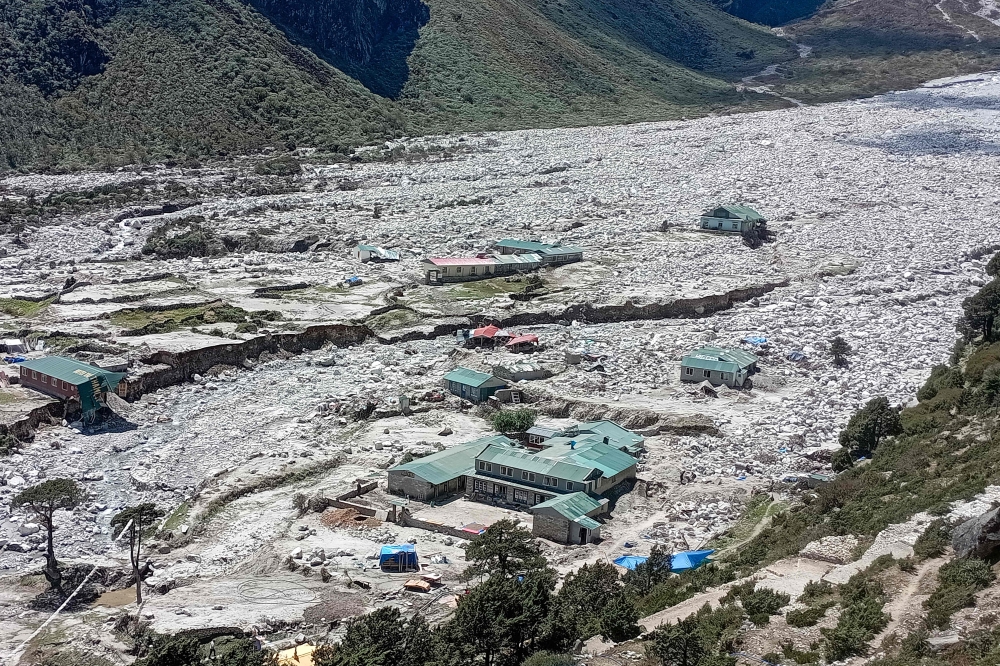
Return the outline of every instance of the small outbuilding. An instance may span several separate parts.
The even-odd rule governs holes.
[[[751,231],[766,224],[765,218],[754,209],[743,205],[721,205],[704,212],[700,219],[700,228],[704,230],[710,230],[734,233],[742,233]]]
[[[586,544],[600,539],[600,524],[593,517],[607,512],[608,499],[598,500],[580,491],[557,496],[534,506],[531,510],[533,515],[532,532],[534,536],[565,544]]]
[[[681,381],[699,383],[707,381],[714,386],[726,385],[732,388],[741,388],[752,374],[757,371],[758,357],[743,350],[711,347],[703,347],[683,357],[681,367]]]
[[[452,394],[475,403],[484,402],[498,390],[507,387],[507,382],[492,375],[465,368],[459,367],[444,376],[447,388]]]

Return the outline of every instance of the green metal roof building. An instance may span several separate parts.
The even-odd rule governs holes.
[[[495,243],[501,255],[521,254],[530,253],[540,255],[543,265],[558,265],[582,261],[584,252],[583,248],[555,243],[544,243],[537,241],[525,241],[514,239],[503,239]]]
[[[91,414],[105,405],[107,394],[115,391],[125,374],[108,371],[72,358],[56,356],[25,361],[19,364],[20,374],[19,380],[22,385],[71,403],[76,400],[84,414]]]
[[[506,382],[489,374],[476,371],[467,368],[459,367],[443,376],[449,392],[455,395],[475,403],[484,402],[498,390],[507,387]]]
[[[532,529],[533,535],[561,543],[585,544],[600,538],[600,524],[592,516],[606,512],[608,501],[594,499],[581,491],[558,496],[534,506],[531,511],[534,517]]]
[[[421,501],[425,501],[464,490],[466,476],[474,472],[476,456],[489,446],[506,447],[514,447],[516,443],[504,436],[497,435],[480,438],[466,443],[456,445],[442,451],[391,468],[388,472],[388,489],[391,493],[408,496]]]
[[[609,420],[603,420],[594,422],[581,423],[567,429],[566,436],[581,435],[597,435],[604,439],[606,444],[634,456],[643,451],[645,438]]]
[[[748,231],[767,222],[759,212],[748,206],[742,205],[723,205],[710,209],[701,215],[700,224],[700,229],[740,233]]]
[[[581,491],[593,496],[601,496],[625,481],[636,477],[637,459],[606,444],[595,434],[577,438],[560,437],[549,440],[552,444],[537,453],[526,449],[488,446],[477,455],[474,473],[466,483],[466,488],[477,498],[529,507],[542,503],[557,495]]]
[[[757,371],[758,357],[748,352],[737,349],[725,349],[714,347],[703,347],[683,357],[681,367],[681,380],[685,382],[709,382],[714,386],[724,385],[734,388],[741,388],[752,374]]]

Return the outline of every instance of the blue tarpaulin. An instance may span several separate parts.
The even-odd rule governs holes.
[[[754,346],[759,346],[767,344],[767,338],[758,336],[748,336],[743,338],[743,342],[749,343]]]
[[[646,557],[630,555],[625,555],[619,557],[614,560],[615,564],[623,567],[629,570],[633,570],[640,564],[646,562],[648,558]]]
[[[677,573],[696,568],[705,562],[707,557],[714,553],[714,550],[699,550],[697,551],[687,551],[674,554],[671,563],[671,571]]]
[[[401,545],[386,545],[381,548],[379,561],[380,567],[388,569],[401,571],[418,568],[418,560],[414,544],[403,544]]]

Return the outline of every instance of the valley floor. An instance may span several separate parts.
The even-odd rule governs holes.
[[[168,510],[175,543],[160,539],[149,556],[165,594],[152,593],[143,611],[159,631],[224,625],[282,627],[275,641],[387,603],[444,618],[465,561],[457,539],[375,520],[358,527],[330,521],[328,513],[296,515],[293,494],[337,496],[362,480],[380,485],[361,500],[380,513],[391,510],[383,471],[407,453],[424,453],[490,433],[489,422],[450,399],[400,414],[397,399],[440,389],[443,374],[457,365],[488,369],[511,358],[508,353],[457,349],[451,329],[491,320],[539,335],[546,349],[530,357],[554,375],[523,384],[552,426],[608,417],[648,434],[636,490],[619,499],[599,546],[544,546],[552,562],[563,573],[597,558],[615,558],[629,541],[641,555],[655,543],[686,550],[705,545],[734,523],[754,489],[789,498],[788,476],[828,469],[828,454],[851,412],[873,396],[907,404],[935,365],[948,360],[961,301],[984,282],[984,253],[1000,246],[996,209],[1000,199],[1000,75],[986,74],[861,101],[684,122],[459,136],[407,142],[408,150],[438,141],[453,149],[450,159],[324,164],[300,149],[304,173],[288,178],[256,175],[252,159],[191,170],[161,167],[141,172],[17,176],[0,181],[0,193],[14,202],[143,181],[164,200],[177,187],[198,196],[185,211],[137,216],[130,206],[57,215],[0,237],[0,304],[57,293],[69,276],[85,284],[33,312],[0,318],[0,329],[68,340],[71,347],[104,346],[146,373],[172,355],[208,358],[267,335],[210,321],[222,303],[283,316],[266,324],[277,337],[332,323],[368,327],[370,335],[350,346],[265,354],[238,364],[222,363],[187,382],[148,391],[117,421],[95,428],[43,424],[21,452],[0,460],[0,568],[0,654],[10,654],[48,615],[28,608],[42,559],[25,514],[8,506],[16,490],[44,478],[77,477],[93,495],[86,507],[57,515],[56,549],[64,561],[123,565],[128,556],[110,542],[110,518],[123,506],[149,500]],[[474,254],[507,237],[551,238],[586,248],[585,262],[542,272],[542,292],[530,301],[507,297],[519,284],[497,281],[440,287],[421,285],[422,257]],[[745,347],[749,335],[768,338],[753,389],[709,398],[679,381],[681,355],[703,344]],[[159,224],[196,214],[215,235],[238,238],[242,248],[221,256],[165,260],[142,257],[138,251]],[[747,202],[768,216],[777,241],[751,251],[736,238],[696,232],[699,211],[722,202]],[[381,544],[411,540],[446,586],[429,597],[401,590],[406,577],[373,571],[369,557]],[[103,623],[116,609],[97,606],[65,615],[32,643],[36,646],[90,636],[115,651]],[[360,264],[348,254],[359,240],[403,251],[399,264]],[[603,374],[566,363],[565,351],[580,349],[605,358]],[[826,345],[838,334],[854,349],[847,367],[834,367]],[[167,331],[134,330],[177,311],[201,314],[197,324],[168,320]],[[327,582],[306,561],[294,572],[284,562],[297,547],[333,574]],[[646,305],[654,316],[612,314]],[[264,235],[264,249],[247,249],[247,237]],[[696,472],[696,483],[679,485],[681,470]],[[355,274],[365,284],[348,290],[341,280]],[[371,419],[355,419],[354,411],[372,405]],[[807,571],[826,566],[804,559]]]

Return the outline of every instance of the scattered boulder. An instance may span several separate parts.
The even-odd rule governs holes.
[[[953,530],[952,539],[952,544],[957,557],[962,558],[974,557],[986,559],[1000,547],[1000,508],[996,508],[959,525]]]

